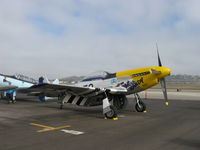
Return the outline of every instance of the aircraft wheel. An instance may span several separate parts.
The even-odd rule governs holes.
[[[137,112],[144,112],[146,109],[146,105],[141,101],[140,100],[138,105],[138,103],[136,103],[135,108]]]
[[[127,105],[127,100],[126,96],[114,96],[113,100],[113,104],[116,108],[118,110],[124,109]]]
[[[123,109],[127,107],[128,101],[126,96],[122,96],[121,98],[121,102],[120,109]]]
[[[109,112],[105,113],[105,117],[109,119],[112,119],[117,117],[117,112],[115,107],[114,106],[110,106],[110,110],[111,109]]]

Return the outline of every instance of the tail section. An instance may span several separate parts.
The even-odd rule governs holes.
[[[38,83],[39,85],[44,83],[44,77],[41,76],[38,81]]]
[[[41,84],[49,83],[47,84],[50,84],[51,83],[45,75],[45,78],[41,76],[38,81],[39,86]],[[41,102],[45,102],[48,98],[49,99],[48,97],[44,96],[40,96],[38,97]],[[52,83],[53,84],[59,84],[59,79],[55,79]]]
[[[38,81],[39,86],[40,84],[44,84],[45,82],[44,81],[44,77],[41,76]],[[45,102],[46,100],[45,101],[45,96],[38,96],[38,97],[41,102]]]
[[[42,84],[46,83],[51,84],[49,83],[55,84],[59,84],[60,80],[59,82],[59,79],[56,79],[53,81],[51,83],[45,75],[45,79],[43,76],[41,76],[38,81],[38,84]]]

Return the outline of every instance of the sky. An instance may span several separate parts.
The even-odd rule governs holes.
[[[200,1],[198,0],[0,0],[0,72],[6,74],[12,74],[19,73],[36,78],[42,75],[52,78],[60,78],[75,75],[79,76],[89,74],[94,71],[105,70],[109,72],[115,72],[143,67],[158,66],[156,48],[157,42],[163,66],[171,68],[173,74],[183,74],[200,75]]]

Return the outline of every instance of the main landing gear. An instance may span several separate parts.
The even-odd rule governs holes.
[[[121,96],[117,95],[119,96],[115,96],[111,97],[113,98],[113,105],[111,105],[108,98],[106,97],[103,101],[103,113],[105,116],[105,118],[109,119],[113,119],[113,120],[117,119],[117,114],[118,110],[122,109],[126,106],[127,102],[126,96],[124,95],[125,96]],[[146,106],[142,101],[140,97],[137,93],[134,94],[136,102],[135,107],[135,108],[137,112],[145,112],[146,110]]]
[[[134,94],[136,101],[136,103],[135,108],[137,112],[142,112],[146,111],[146,106],[142,101],[140,97],[137,93]]]
[[[115,107],[114,106],[110,106],[110,111],[109,111],[104,114],[106,118],[111,119],[117,118],[117,111]]]
[[[115,107],[111,105],[108,98],[106,97],[103,101],[103,114],[104,114],[106,119],[109,119],[118,120],[117,115],[117,111]]]
[[[114,95],[111,97],[114,107],[118,110],[120,110],[126,108],[128,102],[126,96],[124,95]]]
[[[113,102],[113,105],[116,109],[118,111],[125,108],[128,102],[126,96],[124,95],[113,95],[111,98]],[[136,111],[138,112],[142,112],[146,111],[146,106],[142,101],[140,97],[137,93],[134,94],[136,102],[135,107]]]
[[[58,96],[58,102],[60,105],[60,107],[58,108],[63,109],[65,101],[66,94],[62,94]]]

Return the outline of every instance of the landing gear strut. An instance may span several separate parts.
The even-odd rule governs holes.
[[[136,103],[135,108],[137,112],[144,112],[146,110],[146,106],[142,101],[140,97],[137,93],[134,94],[136,101]]]
[[[114,106],[110,106],[110,111],[108,111],[108,112],[104,114],[106,118],[111,119],[112,119],[117,117],[116,108]]]
[[[60,107],[58,108],[63,109],[64,104],[64,102],[65,104],[64,99],[66,95],[64,94],[60,95],[58,97],[59,104],[60,102]]]

